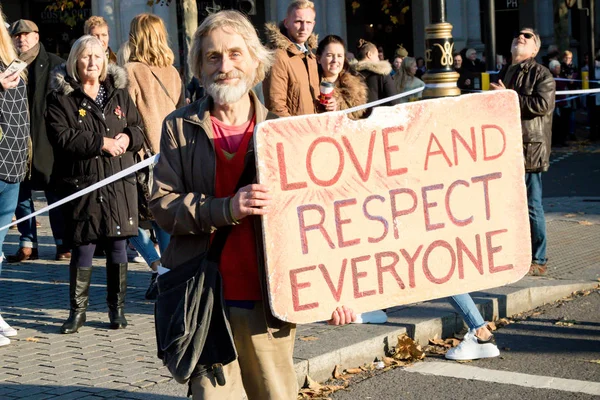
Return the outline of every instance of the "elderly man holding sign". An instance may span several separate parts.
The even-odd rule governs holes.
[[[164,122],[160,145],[161,157],[154,170],[155,183],[151,206],[156,222],[172,236],[162,260],[165,268],[159,268],[157,314],[173,300],[164,286],[194,259],[206,252],[220,252],[217,262],[222,282],[222,305],[219,278],[211,288],[205,279],[204,289],[215,293],[215,301],[208,304],[215,316],[226,314],[227,322],[219,332],[211,320],[203,351],[189,379],[193,399],[240,399],[245,391],[250,399],[292,399],[297,397],[297,384],[292,357],[296,325],[274,317],[268,305],[260,216],[268,215],[272,201],[271,187],[255,183],[254,126],[272,117],[250,89],[264,78],[273,60],[273,54],[262,45],[252,24],[238,11],[223,11],[207,17],[195,33],[189,58],[191,70],[202,81],[208,96],[172,113]],[[336,311],[328,313],[332,324],[343,324],[355,320],[354,312],[343,307],[332,307]],[[162,324],[158,315],[159,352],[166,349],[174,335],[169,336],[170,322]]]

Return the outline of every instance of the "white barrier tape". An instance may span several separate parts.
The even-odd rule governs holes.
[[[579,98],[585,96],[583,95],[575,95],[577,96],[573,96],[563,99],[555,100],[555,104],[556,103],[564,102]]]
[[[342,111],[346,114],[352,113],[358,111],[379,105],[401,98],[416,94],[423,91],[424,87],[419,88],[415,89],[396,95],[392,96],[369,103],[344,110]]]
[[[584,80],[577,79],[561,78],[553,78],[557,81],[563,81],[580,82],[584,82]],[[600,83],[600,80],[586,80],[587,82],[594,83]]]
[[[589,94],[600,93],[600,88],[595,88],[597,89],[586,89],[574,90],[558,91],[557,90],[556,95],[563,95],[584,94]]]
[[[102,187],[125,177],[139,170],[157,162],[160,154],[157,154],[132,166],[98,182],[93,185],[75,193],[52,204],[7,225],[0,228],[1,231],[19,223],[25,221],[38,215],[60,206],[77,198],[89,193]]]

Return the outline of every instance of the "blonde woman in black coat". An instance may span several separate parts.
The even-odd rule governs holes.
[[[87,35],[77,40],[73,45],[66,64],[54,70],[51,82],[52,92],[48,97],[46,120],[49,137],[54,147],[55,161],[52,178],[63,197],[90,186],[133,165],[135,152],[140,150],[143,140],[141,122],[138,112],[127,90],[127,74],[123,69],[113,64],[109,64],[100,41],[94,37]],[[130,175],[63,205],[68,241],[73,250],[70,266],[70,298],[71,308],[69,318],[62,326],[61,333],[75,333],[85,323],[92,267],[92,258],[97,243],[102,243],[107,253],[107,300],[109,311],[110,327],[114,329],[124,328],[128,324],[123,311],[126,288],[127,269],[126,238],[137,235],[137,190],[134,176]]]

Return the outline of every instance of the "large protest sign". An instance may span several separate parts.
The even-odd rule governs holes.
[[[519,280],[528,272],[531,259],[530,238],[525,185],[520,111],[516,93],[503,91],[424,101],[377,109],[368,120],[352,121],[340,112],[267,121],[258,126],[255,136],[259,182],[269,186],[274,199],[268,215],[263,217],[264,241],[270,306],[275,315],[282,320],[303,323],[329,319],[336,306],[346,305],[361,312],[495,287]]]

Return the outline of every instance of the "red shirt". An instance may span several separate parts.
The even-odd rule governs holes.
[[[256,245],[252,219],[247,217],[241,220],[239,225],[233,226],[222,251],[219,268],[222,275],[225,300],[238,300],[257,301],[262,299],[258,268]],[[255,118],[240,126],[228,126],[211,116],[212,127],[214,134],[214,144],[216,156],[216,171],[215,196],[221,198],[235,195],[236,186],[243,171],[246,152],[249,142],[252,137],[255,124]]]

